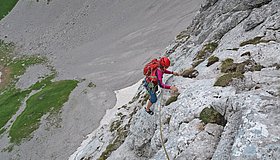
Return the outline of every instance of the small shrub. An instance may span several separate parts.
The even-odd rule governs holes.
[[[213,53],[216,48],[217,48],[218,44],[219,43],[214,42],[210,42],[212,43],[209,43],[203,46],[202,50],[199,51],[194,60],[204,59],[208,56],[206,55]]]
[[[193,64],[192,62],[192,67],[194,68],[204,61],[204,59],[200,59],[198,60],[194,60]]]
[[[208,67],[215,63],[219,61],[219,58],[215,56],[211,56],[208,60],[208,62],[206,66]]]
[[[110,128],[110,132],[112,132],[118,129],[122,123],[122,121],[121,120],[117,120],[113,122],[112,121]]]
[[[241,73],[237,72],[235,73],[231,73],[225,74],[218,78],[214,85],[215,86],[219,86],[223,87],[228,86],[233,79],[233,78],[237,78],[239,79],[244,78],[244,75]]]
[[[222,115],[218,112],[212,107],[209,108],[207,107],[203,109],[200,114],[199,119],[203,121],[203,122],[207,124],[208,123],[214,123],[220,125],[225,126],[227,122]]]
[[[185,38],[184,42],[185,41],[188,39],[189,39],[190,35],[186,32],[188,31],[183,31],[181,32],[176,36],[176,40],[179,40],[180,41]]]
[[[240,46],[241,47],[245,46],[246,45],[252,44],[255,45],[261,43],[267,43],[273,40],[262,40],[263,36],[258,36],[260,37],[256,37],[252,39],[250,39],[241,43]]]
[[[128,132],[125,128],[129,126],[124,126],[123,128],[119,127],[121,128],[117,129],[117,133],[115,134],[117,134],[115,138],[112,143],[109,144],[106,148],[106,149],[97,160],[105,160],[110,156],[112,152],[118,149],[124,141],[128,134]]]
[[[91,81],[88,85],[88,87],[92,88],[97,86],[92,82]]]
[[[222,73],[235,72],[236,70],[236,65],[234,65],[233,60],[234,59],[228,58],[226,59],[223,61],[222,60],[221,71]]]

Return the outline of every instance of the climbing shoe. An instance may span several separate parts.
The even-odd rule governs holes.
[[[145,110],[148,114],[153,115],[155,113],[153,111],[145,109]]]

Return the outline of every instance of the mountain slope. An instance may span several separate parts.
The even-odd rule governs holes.
[[[169,1],[147,0],[94,0],[83,0],[79,1],[71,0],[48,1],[50,0],[28,1],[22,0],[17,3],[15,7],[0,23],[0,39],[9,42],[13,42],[16,46],[16,54],[21,55],[39,54],[48,58],[50,64],[32,67],[19,79],[18,87],[27,87],[38,80],[43,75],[49,72],[47,66],[53,66],[58,73],[56,80],[74,79],[80,82],[77,87],[70,95],[69,100],[55,117],[43,116],[39,128],[32,134],[32,138],[23,142],[19,145],[15,145],[10,153],[6,149],[10,147],[8,134],[1,135],[0,148],[0,159],[67,159],[81,143],[85,136],[97,128],[105,110],[114,106],[116,99],[114,91],[129,86],[140,79],[142,65],[151,57],[157,57],[163,52],[163,48],[170,43],[175,35],[189,25],[191,20],[200,6],[203,0],[179,0]],[[91,83],[97,87],[89,87]]]
[[[280,38],[280,3],[276,0],[262,0],[258,1],[250,0],[245,1],[227,0],[208,0],[187,30],[178,35],[176,41],[167,48],[166,55],[169,55],[174,64],[170,70],[181,71],[185,77],[166,77],[168,83],[178,86],[180,93],[176,101],[166,106],[162,105],[171,94],[164,91],[161,94],[158,102],[153,108],[155,115],[151,116],[146,113],[143,108],[146,101],[144,88],[140,87],[136,95],[130,103],[119,108],[110,124],[100,127],[72,157],[74,159],[101,159],[105,158],[112,159],[165,159],[168,154],[170,159],[247,159],[280,159],[279,124],[279,79],[280,74],[279,67],[280,50],[279,46]],[[218,120],[223,118],[227,121],[225,125]],[[167,151],[167,155],[164,150],[163,143]]]

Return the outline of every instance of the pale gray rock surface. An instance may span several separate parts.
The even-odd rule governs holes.
[[[213,42],[218,44],[213,52],[206,52],[206,57],[195,68],[199,74],[195,79],[166,76],[167,83],[178,86],[180,94],[176,101],[160,109],[160,105],[170,96],[169,92],[162,92],[159,100],[152,108],[156,114],[152,116],[145,114],[144,109],[140,109],[142,97],[138,98],[135,103],[130,104],[128,108],[137,108],[136,112],[131,117],[128,134],[121,144],[112,151],[108,159],[149,159],[158,160],[165,159],[166,155],[163,148],[162,139],[170,159],[186,160],[197,159],[210,159],[219,160],[230,159],[237,160],[241,159],[252,160],[258,159],[275,160],[280,159],[279,112],[280,92],[279,88],[280,76],[279,64],[280,60],[280,51],[279,38],[280,0],[248,0],[244,1],[228,0],[209,0],[202,7],[193,22],[184,33],[188,38],[175,41],[166,48],[166,54],[170,56],[173,65],[170,70],[181,71],[192,66],[197,55],[208,43]],[[236,63],[251,61],[244,68],[242,73],[244,77],[239,79],[235,78],[226,87],[214,86],[218,78],[222,76],[221,69],[223,61],[230,58]],[[228,120],[225,126],[210,123],[204,124],[198,117],[204,108],[211,106]],[[101,151],[88,150],[90,145],[96,144],[94,137],[77,155],[74,159],[79,159],[83,157],[90,157],[96,159],[96,154]],[[206,66],[208,58],[213,55],[218,57],[219,61],[208,67]],[[106,126],[99,131],[104,138],[108,133],[114,135],[117,131],[110,132]],[[252,69],[256,64],[260,65],[260,69]],[[105,151],[106,146],[98,145]],[[139,88],[139,92],[143,92],[144,88]],[[106,143],[115,144],[108,140]],[[161,132],[164,138],[161,139]]]
[[[15,7],[0,23],[0,39],[14,42],[17,47],[18,54],[33,54],[45,56],[49,59],[49,63],[55,68],[58,74],[55,80],[61,80],[70,79],[83,80],[71,94],[68,101],[57,116],[57,123],[53,124],[55,117],[43,117],[39,129],[32,134],[33,138],[28,141],[24,141],[19,145],[14,146],[12,152],[0,152],[0,159],[67,159],[79,146],[89,133],[98,128],[99,124],[107,109],[112,108],[116,102],[116,97],[114,91],[131,85],[142,79],[142,65],[152,57],[158,57],[177,34],[188,26],[199,8],[203,0],[177,0],[169,1],[147,0],[132,0],[128,1],[118,0],[50,0],[19,0]],[[31,69],[19,80],[18,87],[24,88],[29,86],[49,69]],[[9,146],[7,131],[0,139],[0,151]],[[95,84],[95,88],[88,87],[89,82]]]

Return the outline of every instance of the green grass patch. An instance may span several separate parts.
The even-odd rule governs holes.
[[[212,43],[209,43],[203,46],[202,50],[199,51],[194,59],[194,60],[198,60],[202,59],[205,60],[208,56],[209,55],[214,52],[217,47],[218,47],[218,43],[214,42],[210,42]]]
[[[1,3],[0,8],[0,20],[11,11],[18,1],[19,0],[0,0],[0,5]]]
[[[218,86],[225,87],[229,85],[230,83],[231,81],[232,83],[233,78],[237,78],[239,79],[244,78],[244,75],[241,73],[237,72],[235,73],[231,73],[225,74],[218,78],[214,85],[214,86]]]
[[[20,143],[22,139],[30,137],[31,133],[39,127],[39,123],[42,116],[47,113],[57,113],[68,99],[71,92],[77,85],[78,81],[74,80],[68,80],[53,82],[52,81],[56,75],[56,71],[52,68],[52,73],[42,80],[37,82],[27,89],[23,91],[15,88],[15,85],[21,75],[25,73],[26,69],[30,66],[37,64],[41,64],[47,62],[47,59],[35,55],[33,56],[20,56],[14,54],[15,45],[12,43],[7,43],[0,39],[0,63],[2,75],[2,81],[0,84],[0,128],[4,129],[3,127],[12,117],[16,113],[26,97],[30,94],[32,90],[40,90],[39,92],[29,98],[26,102],[26,107],[24,111],[17,118],[12,125],[9,131],[10,141],[16,143]]]
[[[183,40],[183,38],[185,42],[187,40],[191,37],[190,36],[186,30],[181,32],[176,36],[176,40],[179,41]]]
[[[51,80],[55,78],[56,74],[57,73],[54,73],[48,76],[42,80],[37,82],[30,87],[31,90],[37,90],[41,89],[46,86],[51,84],[53,82]]]
[[[6,131],[6,130],[7,129],[4,128],[0,129],[0,135]]]
[[[221,71],[222,73],[235,72],[236,68],[236,65],[233,64],[234,60],[230,58],[225,59],[223,62],[222,60]]]
[[[110,132],[112,132],[116,130],[121,126],[122,122],[121,120],[117,120],[113,122],[112,121],[110,128]]]
[[[240,47],[244,47],[243,46],[251,44],[254,45],[261,43],[267,43],[273,40],[262,40],[263,36],[259,36],[257,37],[256,37],[252,39],[250,39],[241,43],[240,46]]]
[[[208,67],[215,63],[219,61],[219,58],[215,56],[210,56],[212,57],[208,58],[208,62],[206,66]]]
[[[204,123],[208,124],[206,123],[214,123],[220,125],[225,126],[227,122],[226,121],[223,116],[212,107],[209,108],[207,107],[203,109],[200,114],[199,119],[201,119]]]
[[[252,60],[246,60],[240,63],[233,63],[233,59],[229,58],[222,62],[221,68],[221,72],[224,73],[233,73],[238,72],[243,74],[244,73],[247,71],[252,71],[250,72],[259,71],[264,67],[258,63]]]
[[[194,68],[200,64],[200,63],[204,62],[204,59],[197,59],[199,60],[194,60],[192,64],[191,64],[193,68]]]
[[[31,135],[31,133],[37,129],[38,129],[40,120],[43,115],[50,112],[50,113],[59,111],[65,102],[68,101],[68,98],[71,92],[77,85],[78,81],[74,80],[62,80],[64,81],[53,82],[48,85],[45,87],[39,92],[29,98],[26,103],[26,108],[13,124],[10,130],[9,134],[11,138],[11,142],[16,143],[20,143],[22,139],[27,138]]]
[[[243,74],[248,71],[254,72],[255,71],[259,71],[264,67],[258,63],[257,63],[253,60],[246,60],[240,63],[234,63],[234,60],[230,58],[228,58],[223,61],[222,60],[222,64],[220,68],[222,73],[226,73],[225,74],[218,78],[214,85],[215,86],[221,86],[223,87],[228,86],[233,79],[234,78],[239,78],[237,79],[244,78],[244,76]]]
[[[124,141],[128,134],[128,130],[124,128],[127,128],[127,126],[122,127],[118,128],[116,132],[116,136],[114,140],[106,147],[106,149],[97,160],[105,160],[110,156],[112,152],[118,149]]]
[[[16,78],[24,73],[29,66],[36,64],[40,64],[46,62],[46,58],[44,58],[37,56],[21,56],[23,57],[18,57],[13,59],[13,61],[6,66],[10,68],[12,72],[11,73],[11,77],[12,77]]]
[[[0,92],[6,89],[13,88],[18,79],[18,77],[22,75],[26,70],[29,66],[33,65],[47,62],[47,60],[45,57],[35,56],[37,55],[31,56],[17,56],[13,53],[16,46],[12,43],[7,43],[2,40],[0,40],[0,61],[1,71],[3,75],[2,77],[2,81],[0,84]]]
[[[26,96],[30,93],[30,90],[22,91],[21,91],[18,89],[11,88],[11,89],[3,93],[0,97],[0,118],[1,116],[0,123],[0,128],[2,128],[12,117],[17,111],[21,105]]]
[[[18,79],[18,76],[22,75],[26,70],[31,65],[44,62],[46,60],[45,58],[41,58],[37,56],[25,56],[17,57],[13,54],[15,47],[13,43],[7,43],[2,40],[0,40],[0,63],[2,75],[1,79],[2,81],[0,84],[0,118],[1,116],[0,123],[0,128],[2,128],[12,117],[17,111],[21,105],[26,96],[31,92],[31,90],[27,90],[23,91],[20,90],[15,88],[15,85]]]

